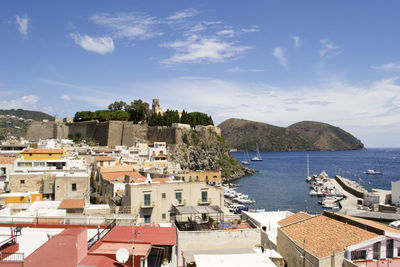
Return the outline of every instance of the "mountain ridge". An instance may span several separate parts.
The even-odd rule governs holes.
[[[265,123],[252,121],[243,119],[231,118],[223,122],[218,125],[221,129],[223,135],[232,148],[240,150],[255,150],[257,143],[261,151],[289,151],[334,150],[356,150],[365,149],[363,143],[354,136],[338,127],[326,123],[311,121],[303,121],[295,123],[287,127],[280,127]]]

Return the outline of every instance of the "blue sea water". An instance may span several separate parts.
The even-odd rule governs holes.
[[[254,176],[246,176],[235,181],[236,184],[241,184],[236,191],[248,194],[250,198],[256,201],[255,208],[264,208],[268,211],[279,210],[289,210],[294,212],[306,210],[311,213],[318,213],[322,212],[322,207],[317,203],[321,198],[309,196],[309,187],[305,180],[307,173],[307,154],[309,155],[310,175],[320,173],[324,170],[328,173],[329,177],[333,177],[338,174],[349,179],[356,181],[362,185],[368,190],[372,188],[391,189],[391,182],[400,180],[400,148],[395,148],[391,149],[373,149],[354,151],[324,151],[290,152],[261,152],[263,162],[252,162],[247,167],[258,171]],[[383,172],[383,175],[368,175],[364,173],[368,169],[375,169]],[[233,152],[232,155],[240,161],[245,157],[243,152]],[[249,152],[250,159],[256,154]]]

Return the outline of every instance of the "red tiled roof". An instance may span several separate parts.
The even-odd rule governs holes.
[[[95,157],[96,161],[115,161],[116,159],[110,156],[97,156]]]
[[[332,250],[336,253],[344,251],[346,247],[357,244],[362,242],[380,236],[377,234],[360,228],[328,217],[323,215],[321,215],[280,228],[283,233],[284,233],[300,247],[305,246],[305,250],[319,258],[323,258],[332,254]]]
[[[171,179],[169,178],[152,178],[152,182],[166,183],[167,181],[171,181]],[[143,177],[144,178],[135,178],[133,182],[136,183],[141,183],[146,182],[147,179]]]
[[[79,263],[80,267],[81,265],[88,266],[105,267],[114,266],[118,266],[123,267],[128,266],[110,258],[110,257],[95,255],[88,255]]]
[[[91,248],[90,253],[91,255],[95,254],[108,255],[115,255],[117,251],[119,248],[123,248],[127,249],[130,255],[132,255],[132,248],[134,248],[134,256],[139,256],[137,255],[143,256],[147,255],[147,251],[151,249],[151,245],[149,243],[145,244],[141,243],[137,243],[131,244],[133,243],[112,242],[105,242],[101,241],[101,243],[97,246],[95,246],[93,250]]]
[[[85,203],[84,199],[64,199],[61,203],[59,207],[59,209],[83,209],[85,204]]]
[[[171,246],[176,244],[176,227],[158,227],[122,226],[116,226],[102,239],[104,243],[105,242],[132,242],[132,237],[134,240],[134,242],[149,243],[153,245],[167,246]]]
[[[62,149],[25,149],[20,153],[23,154],[63,154],[64,152],[64,150]]]
[[[313,217],[303,212],[299,212],[297,213],[292,215],[286,218],[279,221],[278,222],[278,226],[279,224],[282,228],[283,227],[297,222]]]
[[[166,158],[169,156],[165,155],[154,155],[151,157],[156,158]]]
[[[338,216],[346,218],[363,224],[369,226],[385,231],[391,232],[394,233],[400,233],[400,229],[395,228],[381,223],[365,219],[354,217],[342,214],[336,213],[334,214],[337,216]]]
[[[0,157],[0,164],[13,164],[13,162],[14,162],[16,158],[14,157]]]
[[[144,178],[141,174],[135,171],[119,171],[117,172],[101,172],[103,179],[111,181],[122,181],[125,179],[125,175],[128,175],[134,179],[140,178]]]

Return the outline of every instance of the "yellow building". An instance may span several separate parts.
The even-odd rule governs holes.
[[[36,201],[42,201],[43,197],[42,193],[36,192],[30,192],[26,193],[9,193],[1,194],[0,197],[0,202],[3,202],[4,204],[17,203],[32,203]]]
[[[20,155],[22,157],[26,160],[49,160],[60,159],[66,155],[66,151],[63,149],[33,149],[29,148],[31,149],[26,149],[21,152]]]
[[[185,181],[190,182],[200,181],[201,182],[205,182],[209,184],[221,183],[221,171],[191,171],[185,175]]]

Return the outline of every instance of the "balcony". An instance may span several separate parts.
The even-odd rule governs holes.
[[[141,202],[140,207],[141,208],[154,208],[155,204],[155,202],[153,201],[146,202],[148,201],[144,202]]]
[[[177,206],[185,206],[186,204],[186,200],[181,200],[180,202],[178,201],[176,205]]]
[[[211,198],[207,198],[205,199],[201,198],[198,200],[198,204],[201,205],[207,205],[211,204],[212,200]]]

